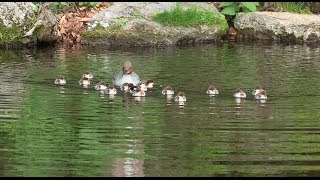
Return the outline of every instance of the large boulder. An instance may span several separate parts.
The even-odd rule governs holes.
[[[298,14],[286,12],[253,12],[249,13],[238,13],[234,21],[234,25],[238,32],[237,39],[256,40],[256,39],[261,40],[272,40],[281,42],[298,43],[298,44],[305,43],[318,43],[320,36],[320,16],[316,15]]]
[[[34,10],[35,5],[31,2],[0,2],[0,47],[19,47],[32,45],[41,42],[56,41],[56,32],[54,29],[56,18],[51,12],[42,8],[38,15],[37,15]]]
[[[225,35],[228,27],[224,17],[221,13],[219,13],[215,6],[204,2],[200,3],[194,3],[190,2],[186,3],[181,3],[182,8],[186,9],[195,7],[199,9],[212,11],[219,17],[222,23],[218,25],[207,25],[205,24],[193,27],[180,27],[166,26],[153,20],[153,16],[157,13],[172,9],[178,4],[175,2],[114,2],[108,9],[101,11],[92,17],[89,23],[88,29],[82,33],[82,44],[97,45],[124,46],[160,46],[183,45],[187,44],[212,42],[221,39],[221,37]]]

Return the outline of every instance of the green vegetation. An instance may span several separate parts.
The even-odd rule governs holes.
[[[82,7],[86,7],[91,8],[96,6],[97,7],[102,3],[98,2],[51,2],[48,7],[48,8],[56,13],[61,12],[62,12],[68,9]],[[34,7],[34,11],[37,12],[40,4],[42,2],[33,2],[36,6]]]
[[[289,12],[303,14],[312,14],[312,13],[309,6],[302,2],[275,2],[274,5],[276,10],[282,12]]]
[[[97,24],[97,26],[91,30],[86,31],[81,34],[82,37],[87,38],[96,38],[107,37],[111,34],[102,26],[103,25]]]
[[[9,43],[14,42],[21,39],[22,35],[22,34],[19,29],[20,28],[15,26],[9,27],[5,27],[2,25],[0,25],[0,44]]]
[[[154,21],[167,25],[176,26],[184,26],[184,27],[200,25],[204,24],[211,25],[219,25],[223,27],[223,28],[227,26],[226,20],[225,19],[223,15],[214,12],[209,10],[201,10],[197,8],[196,7],[185,10],[180,6],[182,5],[177,4],[177,6],[170,11],[166,11],[159,13],[156,14],[153,18]]]
[[[221,12],[222,14],[234,16],[235,15],[239,12],[254,12],[256,11],[256,7],[260,5],[259,4],[258,2],[221,2],[219,6],[222,10]]]

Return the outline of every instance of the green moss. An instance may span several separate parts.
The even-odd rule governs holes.
[[[15,26],[10,27],[6,27],[1,24],[0,25],[0,44],[4,44],[16,42],[20,41],[22,37],[22,33],[19,27]]]
[[[312,13],[309,6],[303,2],[275,2],[274,5],[276,10],[282,12],[289,12],[303,14],[312,14]]]
[[[128,18],[118,18],[114,19],[111,19],[110,22],[111,25],[123,27],[127,24],[128,20]]]
[[[224,15],[221,14],[210,10],[202,9],[195,7],[195,6],[185,10],[180,4],[177,4],[172,10],[159,13],[158,13],[153,16],[153,20],[162,24],[170,26],[179,26],[188,27],[193,26],[193,27],[205,24],[210,25],[214,25],[218,26],[221,30],[227,29],[228,25]]]
[[[99,24],[94,28],[92,29],[81,33],[82,38],[89,39],[101,38],[105,37],[109,37],[110,35],[110,34],[109,30],[103,27],[103,26]]]

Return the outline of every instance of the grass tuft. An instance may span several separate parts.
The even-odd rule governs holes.
[[[285,12],[289,12],[303,14],[312,14],[309,7],[304,4],[306,3],[300,2],[276,2],[275,5],[276,10],[278,11]]]
[[[227,26],[227,23],[225,19],[224,15],[208,10],[202,10],[195,7],[184,10],[181,6],[181,5],[177,4],[172,10],[159,13],[156,14],[153,18],[153,20],[162,24],[172,26],[182,26],[187,27],[201,25],[205,24],[208,25],[221,25],[222,27]]]

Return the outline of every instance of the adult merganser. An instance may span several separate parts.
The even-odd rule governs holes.
[[[113,76],[113,80],[112,81],[114,85],[119,86],[123,85],[125,83],[131,83],[135,86],[137,86],[139,84],[140,80],[139,76],[133,71],[132,63],[129,61],[125,61],[123,66],[122,71],[119,72]]]

